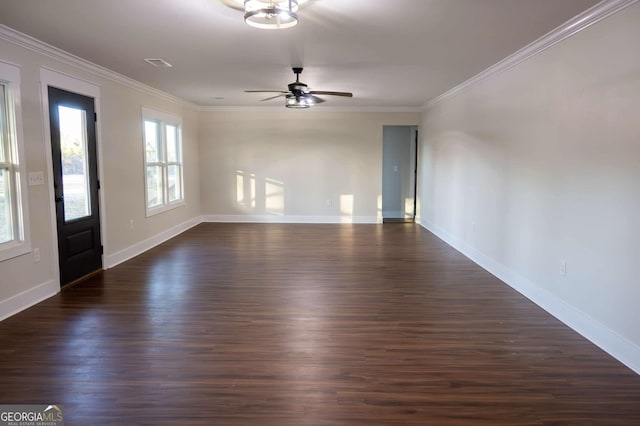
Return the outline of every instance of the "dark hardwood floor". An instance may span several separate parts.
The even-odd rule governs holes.
[[[426,231],[415,224],[365,225],[307,225],[203,224],[136,258],[98,275],[0,323],[0,403],[63,403],[67,425],[192,425],[346,425],[353,424],[488,425],[592,424],[603,425],[640,425],[640,377]]]

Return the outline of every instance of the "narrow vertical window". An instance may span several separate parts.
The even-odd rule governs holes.
[[[19,90],[19,68],[0,62],[0,261],[26,253],[30,250],[28,246],[28,225],[25,221],[26,213],[26,192],[23,162],[23,149],[20,129]]]
[[[6,122],[6,107],[5,86],[0,83],[0,180],[0,244],[8,242],[13,240],[14,229],[13,222],[12,193],[12,188],[10,176],[12,166],[9,160],[9,147]]]
[[[145,158],[146,207],[148,216],[176,207],[184,203],[183,184],[183,172],[181,134],[181,120],[177,117],[143,107],[144,152]]]

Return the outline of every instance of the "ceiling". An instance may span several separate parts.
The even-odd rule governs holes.
[[[328,102],[316,107],[397,108],[417,108],[537,39],[598,2],[593,0],[309,0],[299,11],[300,22],[294,29],[262,30],[247,26],[243,21],[243,13],[227,5],[226,0],[0,0],[0,23],[143,83],[202,106],[282,106],[282,99],[260,103],[265,94],[245,94],[244,89],[264,89],[283,90],[294,78],[290,66],[305,66],[301,79],[313,90],[352,91],[355,98],[327,97]],[[172,64],[172,68],[153,68],[143,58],[161,58]]]

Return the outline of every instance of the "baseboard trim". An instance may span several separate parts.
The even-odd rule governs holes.
[[[12,316],[56,294],[61,290],[58,282],[54,280],[50,280],[22,292],[7,299],[0,301],[0,321]]]
[[[298,216],[252,215],[206,215],[202,217],[202,222],[221,223],[290,223],[313,224],[374,224],[381,223],[383,219],[372,216]]]
[[[635,372],[640,375],[640,347],[617,333],[583,312],[505,266],[472,247],[462,240],[427,220],[422,219],[419,224],[434,234],[443,241],[520,293],[565,324]]]
[[[127,248],[110,255],[105,256],[104,269],[112,268],[145,252],[199,224],[202,222],[201,217],[196,217],[162,232],[152,237],[135,244]]]

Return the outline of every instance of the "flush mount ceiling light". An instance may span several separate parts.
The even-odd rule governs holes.
[[[264,29],[280,29],[289,28],[295,26],[298,22],[297,12],[299,8],[299,0],[244,0],[244,19],[247,24],[254,27]]]

